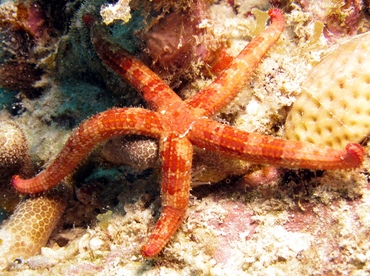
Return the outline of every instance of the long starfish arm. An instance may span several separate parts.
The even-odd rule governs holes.
[[[216,122],[209,119],[199,119],[193,126],[189,134],[189,138],[193,144],[199,147],[218,152],[224,154],[260,164],[270,164],[284,167],[314,169],[319,170],[349,169],[359,167],[363,161],[365,152],[359,144],[348,144],[345,150],[338,150],[327,147],[322,147],[308,143],[280,139],[269,136],[245,132]]]
[[[155,110],[162,110],[176,102],[180,102],[181,98],[160,78],[142,62],[132,57],[127,51],[111,42],[109,39],[109,34],[99,24],[95,23],[92,27],[92,42],[97,53],[104,62],[107,65],[123,78],[133,87],[142,94],[142,96],[147,103]]]
[[[282,11],[275,9],[271,9],[269,12],[272,22],[270,26],[263,32],[252,40],[233,61],[228,68],[223,71],[216,79],[214,82],[187,101],[190,106],[194,107],[203,108],[205,116],[211,116],[219,111],[235,97],[242,87],[244,87],[249,77],[257,66],[265,54],[278,39],[284,28],[284,17]]]
[[[193,149],[190,141],[186,138],[181,138],[174,134],[171,134],[161,139],[160,148],[160,153],[162,160],[162,181],[161,185],[162,201],[162,212],[148,241],[143,247],[141,252],[144,257],[153,257],[159,253],[173,235],[180,225],[187,208],[190,194],[191,170]]]
[[[82,159],[99,143],[112,137],[117,135],[134,134],[138,134],[150,136],[154,138],[159,138],[162,128],[160,115],[152,111],[139,108],[116,108],[97,114],[78,127],[70,137],[59,154],[49,167],[33,178],[26,180],[21,179],[19,176],[13,176],[12,183],[15,188],[20,192],[24,193],[33,194],[45,191],[59,183],[65,176],[69,175]]]

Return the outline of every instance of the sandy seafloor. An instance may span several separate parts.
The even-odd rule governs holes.
[[[91,188],[92,193],[110,194],[105,206],[89,206],[79,202],[74,196],[63,220],[67,221],[54,232],[47,246],[42,248],[41,254],[11,265],[2,275],[366,275],[370,273],[370,215],[370,195],[368,175],[369,161],[367,157],[363,167],[353,171],[323,172],[285,170],[283,176],[268,184],[257,187],[240,187],[241,178],[233,177],[214,185],[206,185],[193,189],[187,214],[181,227],[157,258],[147,261],[139,253],[159,214],[160,206],[158,173],[153,169],[143,172],[121,166],[111,179],[111,183],[96,176],[91,181],[99,189]],[[227,108],[218,117],[221,121],[229,118],[235,126],[249,131],[283,136],[283,123],[287,111],[301,91],[300,86],[313,67],[330,51],[354,34],[368,31],[370,18],[363,7],[361,20],[348,31],[339,31],[329,39],[322,34],[321,21],[325,24],[334,7],[343,6],[343,1],[317,1],[318,3],[292,4],[286,0],[289,10],[286,14],[287,27],[281,38],[261,64],[249,84]],[[36,165],[50,162],[60,149],[72,128],[61,124],[66,100],[73,106],[81,108],[83,102],[90,102],[86,117],[84,112],[76,121],[82,121],[95,112],[104,110],[116,104],[113,96],[106,101],[100,88],[81,78],[62,85],[49,76],[44,81],[48,83],[41,96],[35,99],[21,98],[21,102],[25,110],[21,114],[13,115],[5,107],[0,114],[4,118],[9,118],[19,124],[25,131]],[[270,1],[233,1],[237,4],[238,16],[226,1],[220,1],[211,5],[211,16],[215,35],[225,38],[230,46],[230,53],[234,55],[253,37],[256,24],[254,16],[245,17],[252,7],[267,11]],[[197,79],[186,87],[193,94],[211,80]],[[95,88],[100,98],[91,99],[91,93]],[[69,62],[66,57],[65,64],[63,70],[69,70]],[[107,213],[103,218],[96,219],[97,213]],[[101,165],[102,170],[108,170],[106,165]],[[112,187],[101,192],[101,187]],[[75,31],[64,35],[77,35]],[[63,89],[70,91],[67,97]],[[355,1],[345,1],[353,5]]]

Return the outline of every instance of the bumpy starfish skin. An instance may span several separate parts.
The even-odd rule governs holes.
[[[163,81],[141,62],[131,57],[123,50],[106,39],[106,34],[96,25],[92,26],[92,40],[96,51],[102,60],[141,93],[143,97],[154,111],[137,108],[116,108],[96,115],[78,127],[54,162],[44,171],[32,179],[24,180],[17,176],[13,177],[13,186],[22,193],[36,193],[44,191],[55,185],[73,170],[89,151],[98,143],[116,135],[135,134],[146,135],[160,140],[160,155],[162,162],[162,181],[161,185],[162,201],[162,213],[146,245],[144,245],[141,252],[146,257],[153,257],[159,253],[180,225],[188,204],[190,188],[193,145],[223,154],[258,163],[271,164],[288,167],[319,169],[343,169],[359,167],[363,160],[364,152],[359,144],[350,144],[343,150],[336,150],[293,141],[287,141],[257,134],[252,134],[224,125],[207,118],[217,112],[233,99],[269,48],[277,41],[284,28],[284,18],[281,10],[273,9],[268,12],[273,22],[266,30],[248,44],[245,48],[233,61],[228,68],[221,73],[212,84],[188,100],[182,101]]]

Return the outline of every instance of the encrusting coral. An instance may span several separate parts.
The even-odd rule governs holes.
[[[348,42],[342,44],[320,62],[302,85],[303,91],[297,99],[289,113],[285,125],[285,135],[288,139],[292,139],[300,141],[307,141],[312,143],[325,145],[336,148],[340,148],[350,141],[353,142],[362,142],[370,132],[370,47],[369,43],[370,39],[370,33],[365,33],[351,38]]]

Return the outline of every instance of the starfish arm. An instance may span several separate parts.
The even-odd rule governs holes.
[[[141,252],[144,257],[153,257],[159,253],[173,235],[180,225],[187,208],[190,194],[191,170],[193,149],[190,142],[186,137],[182,138],[174,134],[170,134],[161,139],[160,144],[160,154],[162,161],[162,181],[161,185],[162,201],[162,212],[148,241],[143,247]]]
[[[243,86],[244,87],[249,77],[257,66],[265,54],[279,38],[284,29],[284,17],[282,11],[277,9],[271,9],[269,12],[272,22],[270,26],[263,32],[256,37],[247,45],[224,71],[206,88],[199,92],[187,101],[190,106],[204,109],[204,116],[211,116],[219,111],[233,99]]]
[[[161,116],[155,112],[139,108],[116,108],[97,114],[78,127],[70,137],[59,154],[47,169],[43,171],[33,178],[26,180],[20,178],[20,176],[13,176],[12,183],[17,190],[22,193],[34,194],[48,190],[60,182],[65,176],[69,175],[82,159],[99,143],[117,135],[134,134],[138,134],[150,136],[154,138],[160,138],[160,132],[163,131],[161,121]]]
[[[144,100],[155,110],[162,110],[167,108],[171,104],[182,101],[180,97],[160,78],[142,62],[134,58],[124,49],[116,45],[109,40],[109,36],[107,32],[103,27],[96,23],[92,27],[92,42],[96,52],[103,61],[108,66],[123,78],[133,87],[140,92]]]
[[[269,136],[245,132],[216,122],[209,119],[200,119],[193,125],[189,135],[190,141],[196,146],[249,161],[254,163],[275,165],[284,167],[314,169],[319,170],[349,169],[358,167],[362,164],[365,154],[363,148],[358,144],[348,144],[345,150],[337,150],[332,148],[314,145],[309,143],[280,139]]]

